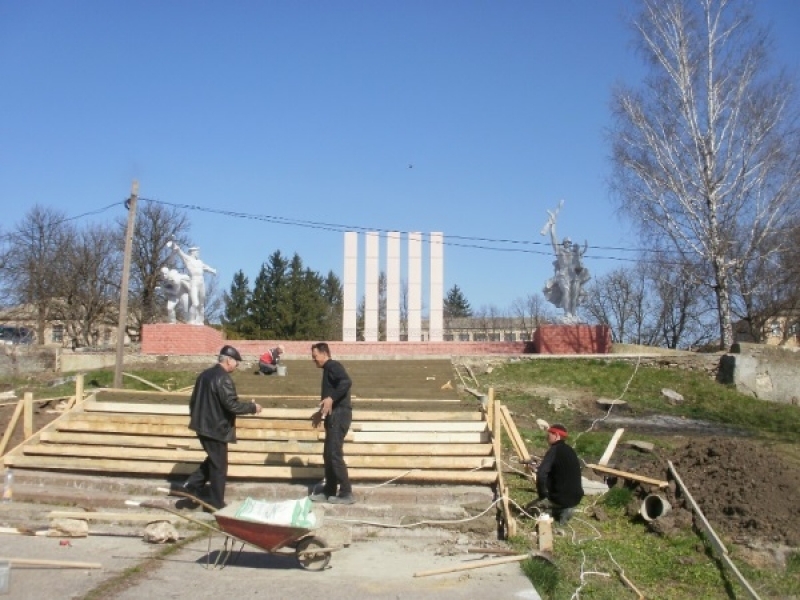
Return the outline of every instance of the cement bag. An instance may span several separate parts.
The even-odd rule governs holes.
[[[300,500],[290,500],[278,502],[269,502],[248,497],[242,503],[236,512],[236,518],[271,524],[303,528],[312,528],[316,526],[316,516],[312,510],[312,505],[308,496]]]

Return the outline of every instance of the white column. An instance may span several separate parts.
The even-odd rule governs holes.
[[[386,340],[395,342],[399,341],[400,331],[400,234],[397,232],[387,232],[387,256],[386,277],[387,281],[386,296]]]
[[[357,299],[358,257],[358,232],[345,232],[344,237],[343,304],[343,319],[342,340],[348,342],[356,341],[357,321]]]
[[[378,340],[378,310],[379,288],[379,232],[367,232],[365,240],[365,308],[364,341],[371,342]]]
[[[439,342],[443,340],[443,296],[444,292],[443,271],[443,236],[442,232],[430,232],[430,296],[429,319],[429,340],[433,342]]]
[[[421,233],[417,232],[410,232],[408,235],[408,341],[421,341],[421,268],[422,256]]]

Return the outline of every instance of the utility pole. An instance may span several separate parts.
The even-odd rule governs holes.
[[[138,181],[134,180],[132,184],[130,197],[125,203],[128,213],[122,276],[120,294],[119,322],[117,336],[117,346],[115,372],[113,386],[118,389],[122,388],[122,371],[124,359],[124,341],[127,322],[129,279],[133,237],[134,232],[138,194]]]

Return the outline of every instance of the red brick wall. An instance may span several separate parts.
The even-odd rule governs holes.
[[[381,356],[387,358],[406,358],[422,356],[482,355],[514,355],[532,351],[531,343],[521,342],[349,342],[328,341],[333,357]],[[147,355],[186,355],[215,354],[225,343],[220,332],[210,327],[182,324],[150,324],[143,326],[141,353]],[[236,340],[231,342],[245,358],[257,357],[266,350],[281,344],[285,347],[287,356],[310,356],[312,341],[250,340]]]
[[[611,340],[610,329],[604,325],[592,325],[578,324],[574,325],[562,324],[540,325],[534,333],[534,352],[541,354],[601,354],[611,352]]]

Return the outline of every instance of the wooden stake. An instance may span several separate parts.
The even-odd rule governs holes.
[[[645,600],[645,596],[642,593],[624,574],[621,570],[617,570],[617,572],[622,581],[633,591],[638,595],[638,600]]]
[[[24,404],[23,417],[23,435],[26,440],[33,435],[33,394],[30,392],[25,392],[23,399]]]
[[[24,404],[23,399],[20,399],[10,421],[9,422],[1,442],[0,443],[0,456],[4,455],[9,440],[23,410]]]
[[[600,459],[598,463],[599,465],[606,466],[608,463],[614,451],[616,446],[624,431],[624,427],[617,430],[611,439],[604,453]]]

